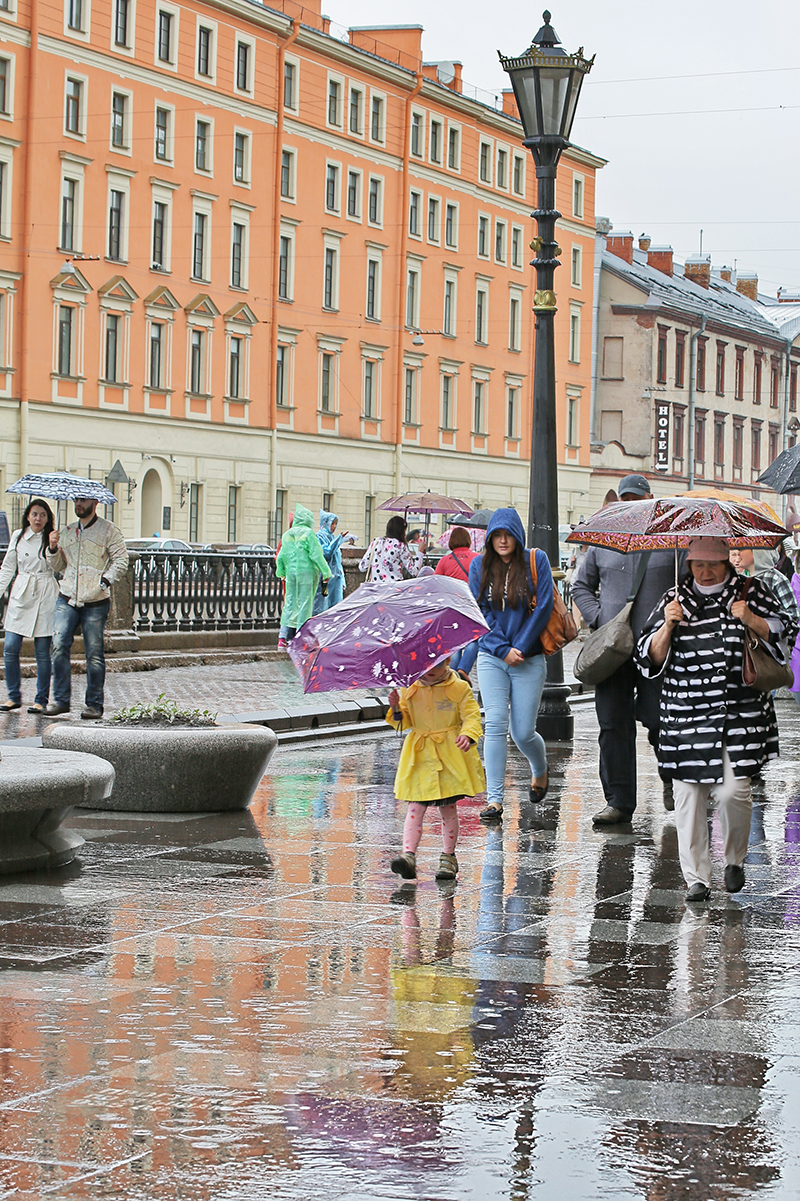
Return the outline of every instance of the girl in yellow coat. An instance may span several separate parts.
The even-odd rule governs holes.
[[[421,838],[423,819],[428,806],[437,806],[441,815],[443,848],[436,877],[440,881],[456,879],[458,867],[455,851],[459,831],[457,802],[485,791],[485,778],[476,745],[482,731],[479,710],[470,686],[453,672],[448,657],[406,689],[390,691],[388,698],[391,709],[386,719],[393,727],[409,731],[403,745],[394,784],[395,797],[408,803],[403,835],[403,853],[392,860],[391,870],[406,879],[416,879],[416,851]]]

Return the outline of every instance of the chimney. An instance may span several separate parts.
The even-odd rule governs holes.
[[[737,272],[736,291],[745,296],[752,301],[757,301],[758,287],[758,275],[755,273],[747,273]]]
[[[732,282],[732,269],[724,265],[720,270],[720,275],[721,279],[727,282]]]
[[[646,252],[650,249],[651,239],[648,235],[640,234],[638,241],[638,248],[642,251]]]
[[[607,249],[613,254],[627,262],[629,264],[633,264],[633,234],[629,231],[615,233],[609,233],[607,237]]]
[[[647,256],[647,262],[648,266],[665,274],[672,277],[673,273],[673,248],[670,246],[655,246],[648,249]]]
[[[519,119],[519,114],[513,89],[504,89],[502,92],[502,113],[516,119]]]
[[[793,303],[794,304],[800,303],[800,292],[796,291],[792,292],[787,289],[779,288],[777,295],[778,303],[783,304]]]
[[[697,285],[708,290],[710,284],[711,272],[711,265],[710,258],[697,256],[693,256],[685,260],[684,276]]]

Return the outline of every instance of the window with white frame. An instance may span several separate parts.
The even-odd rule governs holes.
[[[338,390],[338,373],[337,369],[338,355],[322,348],[320,355],[320,382],[319,407],[322,413],[331,414],[337,412]]]
[[[519,436],[518,430],[519,426],[519,407],[520,389],[518,385],[514,384],[509,384],[506,389],[506,438],[509,440],[516,440]]]
[[[495,225],[495,236],[494,257],[497,262],[502,263],[506,263],[507,247],[507,225],[505,221],[496,220]]]
[[[234,183],[250,185],[250,156],[251,138],[248,132],[237,130],[234,132],[233,149],[234,154],[233,161],[233,171]]]
[[[362,172],[354,170],[348,170],[347,179],[347,214],[348,218],[361,221]]]
[[[518,226],[512,226],[511,237],[511,266],[515,268],[522,268],[523,264],[523,240],[524,232],[522,228]]]
[[[478,236],[477,253],[479,257],[485,258],[489,258],[490,228],[491,224],[489,216],[483,215],[479,215],[478,220]]]
[[[197,119],[195,125],[195,170],[200,173],[211,175],[213,168],[213,151],[212,124],[209,120]]]
[[[348,112],[348,129],[351,134],[358,136],[363,136],[364,130],[364,89],[351,84],[349,93]]]
[[[147,382],[150,389],[159,390],[164,389],[165,371],[165,358],[166,342],[165,323],[157,321],[151,321],[149,325],[147,375]]]
[[[114,261],[127,261],[128,222],[127,211],[128,192],[126,187],[112,184],[109,188],[107,219],[107,259]]]
[[[445,245],[450,249],[458,249],[458,206],[449,202],[445,207]]]
[[[377,255],[371,254],[367,261],[366,317],[370,320],[379,321],[381,317],[381,288],[382,258]]]
[[[212,207],[212,198],[203,198],[196,196],[193,200],[192,229],[192,278],[199,281],[210,282]]]
[[[432,118],[430,122],[429,143],[429,153],[430,161],[439,165],[442,161],[443,141],[443,122]]]
[[[476,292],[475,329],[475,342],[479,344],[486,344],[488,341],[488,288],[485,284],[479,283]]]
[[[571,285],[579,289],[582,285],[582,247],[574,243],[571,250]]]
[[[461,162],[461,126],[449,125],[448,132],[447,167],[452,170],[459,171]]]
[[[237,33],[235,57],[235,88],[239,93],[252,94],[253,90],[253,83],[255,44],[251,38],[247,38]]]
[[[86,85],[84,80],[75,76],[67,75],[65,82],[65,110],[64,127],[65,133],[78,137],[85,137],[85,93]]]
[[[135,13],[133,0],[113,0],[113,12],[112,35],[114,47],[118,48],[131,49],[133,42],[133,33]]]
[[[427,230],[427,237],[429,242],[438,244],[440,240],[440,222],[441,202],[437,197],[429,196],[428,201]]]
[[[75,306],[64,304],[58,305],[57,324],[56,367],[57,375],[68,378],[74,377],[75,339],[77,327],[77,310]]]
[[[155,133],[154,156],[157,161],[172,162],[173,158],[173,108],[159,104],[155,110]]]
[[[339,239],[326,234],[324,244],[323,267],[323,308],[329,311],[338,311],[339,305],[340,259],[340,246]]]
[[[481,435],[486,433],[486,408],[488,383],[482,379],[473,379],[473,421],[472,434]]]
[[[0,117],[7,118],[13,118],[14,104],[13,94],[14,90],[14,69],[15,61],[13,57],[3,54],[0,58]]]
[[[492,143],[481,140],[479,147],[479,179],[482,183],[491,184],[492,180],[492,153],[493,155]]]
[[[10,217],[8,211],[10,207],[10,164],[4,159],[0,157],[0,237],[9,238]],[[4,343],[0,335],[0,367],[3,363]]]
[[[189,331],[189,370],[188,389],[190,393],[196,396],[206,395],[206,377],[207,373],[206,354],[206,347],[207,333],[203,328],[191,327]]]
[[[385,97],[377,95],[373,92],[371,96],[370,121],[370,134],[371,140],[377,143],[385,143],[385,119],[386,101]]]
[[[441,376],[440,428],[445,431],[455,431],[455,378],[452,374],[444,372]]]
[[[152,234],[152,267],[159,270],[168,270],[169,211],[167,203],[163,200],[158,199],[153,201]]]
[[[177,7],[159,4],[157,8],[155,29],[156,43],[155,61],[162,66],[176,67],[178,42],[180,11]]]
[[[290,407],[290,358],[291,346],[278,343],[276,354],[276,375],[275,379],[276,393],[276,405],[280,408]]]
[[[197,26],[195,72],[197,78],[206,79],[213,81],[216,73],[216,43],[217,27],[215,22],[203,21],[198,20]]]
[[[227,398],[236,400],[245,398],[244,379],[244,355],[243,351],[244,339],[233,334],[228,340]]]
[[[521,155],[515,154],[513,161],[512,186],[514,193],[521,196],[525,194],[525,158]]]
[[[235,485],[229,485],[228,490],[227,513],[227,541],[234,544],[237,540],[238,522],[238,513],[239,487]]]
[[[281,159],[281,175],[280,186],[282,198],[292,200],[296,199],[296,153],[293,149],[283,148]]]
[[[325,209],[331,212],[339,212],[340,206],[340,198],[339,194],[340,186],[340,167],[338,164],[328,163],[326,167],[325,202]]]
[[[496,158],[496,167],[495,182],[497,187],[504,190],[508,190],[508,169],[509,153],[507,149],[498,148]]]
[[[580,363],[581,318],[580,308],[572,306],[570,312],[569,347],[569,361],[573,363]]]
[[[296,111],[298,107],[298,94],[299,62],[287,56],[284,63],[283,95],[284,107],[290,110]]]
[[[119,358],[120,354],[121,331],[122,320],[119,314],[108,313],[105,317],[104,374],[104,383],[121,383],[120,366]]]
[[[117,150],[130,151],[130,135],[129,131],[131,98],[129,93],[113,90],[111,100],[111,132],[110,141],[112,149]]]
[[[572,448],[577,448],[579,445],[579,395],[568,392],[567,398],[566,445]]]
[[[417,111],[412,111],[411,118],[410,141],[410,153],[416,157],[422,157],[424,145],[424,118],[423,114]]]
[[[422,201],[422,194],[416,190],[412,190],[410,194],[409,213],[409,235],[416,237],[421,237],[421,226],[420,213]]]
[[[573,173],[572,204],[572,216],[579,218],[583,218],[584,214],[584,176],[579,174]]]
[[[413,329],[419,328],[420,295],[421,287],[421,263],[413,261],[407,266],[406,291],[406,304],[405,321],[406,327]]]
[[[294,227],[282,222],[280,233],[278,271],[278,289],[279,299],[286,301],[292,301],[294,294],[294,274],[295,270],[294,253]]]
[[[326,120],[330,127],[341,128],[343,123],[342,98],[344,85],[342,79],[328,76]]]
[[[65,251],[75,251],[79,249],[80,242],[79,235],[80,192],[82,180],[64,175],[62,179],[60,206],[59,239],[59,248]]]
[[[379,177],[371,176],[369,180],[368,205],[368,223],[375,226],[381,227],[383,223],[383,178]]]
[[[403,422],[406,426],[416,425],[417,407],[418,369],[407,365],[404,369],[404,399]]]
[[[65,0],[65,24],[68,31],[82,33],[86,33],[86,13],[85,8],[89,7],[84,5],[84,0]],[[0,8],[5,8],[7,11],[10,7],[9,0],[0,0]]]
[[[240,214],[234,213],[231,228],[231,266],[230,275],[231,287],[238,288],[247,288],[247,269],[248,265],[247,246],[247,227]]]
[[[509,299],[509,349],[513,351],[519,351],[521,348],[521,320],[522,306],[521,295],[517,292],[512,290]]]
[[[380,366],[380,360],[364,356],[363,360],[362,391],[362,418],[375,420],[379,414],[379,398]]]

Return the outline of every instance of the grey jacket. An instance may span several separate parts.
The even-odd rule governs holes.
[[[590,545],[571,583],[571,595],[590,628],[594,629],[604,624],[621,611],[627,602],[641,557],[640,553],[624,554]],[[631,627],[637,640],[650,615],[666,591],[675,584],[675,552],[671,551],[651,551],[648,565],[631,612]],[[685,552],[678,557],[682,576],[685,569]]]

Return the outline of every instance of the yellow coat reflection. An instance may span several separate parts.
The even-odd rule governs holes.
[[[396,721],[390,710],[386,720],[394,727],[409,731],[404,742],[394,783],[395,797],[408,802],[429,802],[457,796],[474,796],[485,791],[485,778],[476,746],[482,732],[479,708],[469,685],[451,671],[443,682],[430,686],[417,682],[399,692],[402,721]],[[474,742],[465,753],[455,745],[455,739],[462,732]]]

